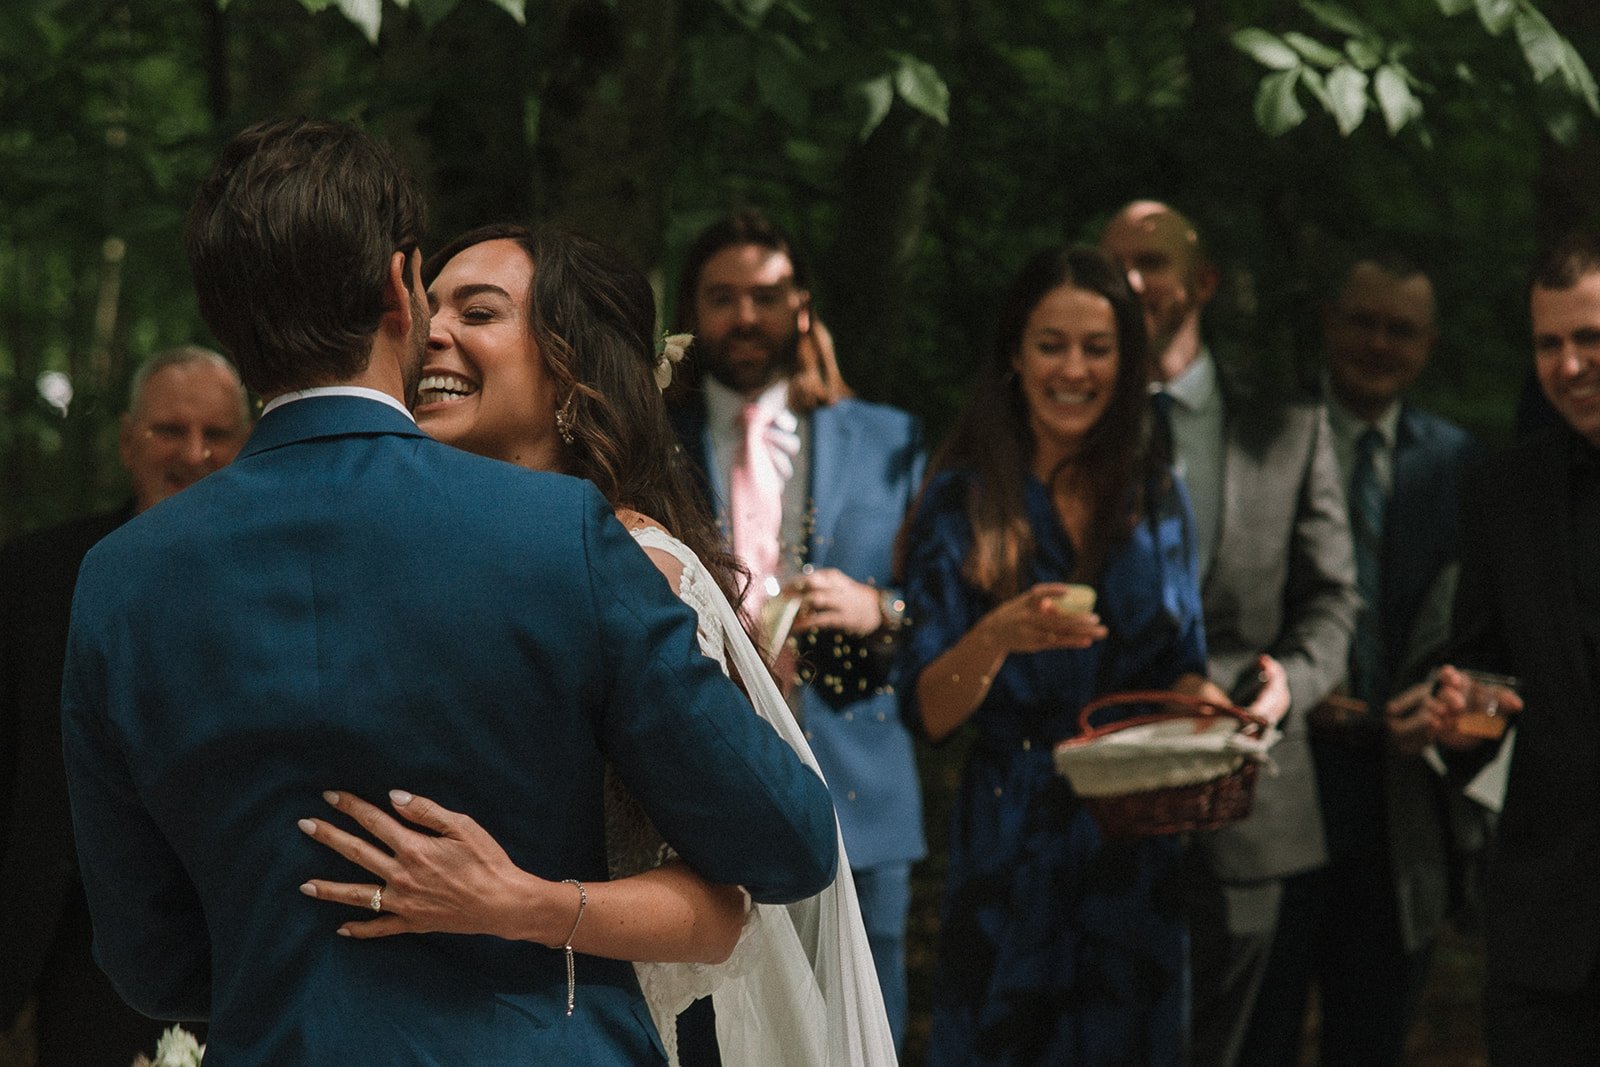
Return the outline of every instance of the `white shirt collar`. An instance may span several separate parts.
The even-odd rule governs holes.
[[[1175,403],[1190,411],[1201,411],[1219,402],[1220,396],[1217,371],[1215,361],[1207,348],[1202,347],[1196,359],[1171,381],[1164,383],[1155,383],[1153,388],[1166,392]]]
[[[1393,448],[1396,444],[1402,404],[1397,400],[1393,401],[1377,419],[1369,421],[1360,418],[1346,408],[1333,393],[1325,375],[1323,385],[1323,394],[1330,399],[1326,405],[1331,428],[1337,437],[1353,444],[1367,428],[1372,428],[1377,430],[1386,448]]]
[[[392,407],[414,423],[414,417],[399,400],[387,393],[366,387],[350,385],[336,385],[316,387],[284,393],[275,397],[265,405],[262,411],[263,416],[278,408],[290,403],[314,397],[327,396],[354,396],[378,401]]]
[[[750,400],[708,374],[703,379],[709,424],[716,432],[728,427],[737,428],[741,411]],[[775,422],[782,430],[793,431],[797,421],[788,407],[789,378],[781,378],[768,386],[753,399],[761,411],[772,414]]]

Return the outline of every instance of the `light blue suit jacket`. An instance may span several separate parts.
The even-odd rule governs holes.
[[[892,555],[896,535],[921,484],[925,460],[920,423],[907,413],[888,406],[848,399],[818,409],[809,416],[809,463],[812,516],[805,561],[816,567],[834,567],[856,580],[893,587]],[[801,711],[808,739],[832,791],[850,863],[858,869],[919,859],[925,854],[920,793],[912,742],[892,692],[875,693],[835,709],[810,686],[803,689]],[[675,410],[675,428],[703,474],[715,469],[703,402]]]
[[[318,795],[330,787],[376,798],[392,787],[412,790],[477,817],[522,868],[549,879],[605,879],[602,780],[609,759],[670,844],[710,880],[746,885],[758,901],[796,900],[828,884],[837,858],[828,793],[697,647],[694,620],[589,484],[466,455],[428,439],[399,413],[370,399],[330,397],[301,400],[265,415],[236,463],[131,521],[88,554],[78,583],[64,688],[64,738],[77,836],[100,962],[135,1008],[163,1018],[210,1018],[208,1065],[658,1063],[663,1057],[629,963],[580,957],[576,1014],[565,1016],[566,974],[560,951],[485,937],[430,935],[357,942],[334,935],[352,909],[303,897],[295,888],[310,876],[372,880],[298,832],[298,817],[329,814]]]

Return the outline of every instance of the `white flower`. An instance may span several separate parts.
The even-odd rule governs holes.
[[[693,340],[693,335],[685,333],[665,336],[662,340],[660,356],[654,370],[655,381],[659,389],[664,392],[671,384],[674,366],[682,361],[689,346]]]
[[[154,1061],[141,1054],[134,1059],[133,1067],[201,1067],[204,1051],[195,1036],[179,1026],[173,1026],[165,1031],[158,1041]]]

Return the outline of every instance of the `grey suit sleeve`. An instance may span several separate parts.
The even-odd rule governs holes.
[[[716,883],[743,885],[758,903],[785,903],[816,894],[832,881],[839,861],[834,812],[826,786],[754,711],[743,694],[698,647],[695,615],[675,594],[595,492],[586,521],[586,541],[600,646],[606,655],[609,684],[599,725],[600,746],[669,845],[701,876]]]
[[[210,1016],[211,944],[200,898],[184,867],[138,796],[130,767],[110,728],[104,673],[91,625],[83,625],[76,606],[63,679],[62,719],[64,752],[79,864],[93,921],[94,957],[125,1001],[137,1011],[155,1018],[194,1020]],[[80,602],[84,585],[99,585],[92,577],[80,584]]]
[[[1325,411],[1315,410],[1304,475],[1301,481],[1284,594],[1284,625],[1281,637],[1267,651],[1284,665],[1291,694],[1291,710],[1283,725],[1286,732],[1304,731],[1306,713],[1344,680],[1347,670],[1349,645],[1360,605],[1345,498]]]

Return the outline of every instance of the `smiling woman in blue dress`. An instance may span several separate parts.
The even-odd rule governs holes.
[[[941,451],[906,536],[906,611],[916,624],[902,652],[907,717],[937,743],[970,722],[977,731],[953,812],[929,1064],[1174,1064],[1186,1062],[1186,939],[1179,888],[1181,843],[1173,837],[1107,842],[1051,763],[1051,746],[1076,732],[1080,707],[1102,692],[1164,687],[1223,699],[1205,676],[1204,640],[1187,501],[1152,431],[1141,314],[1121,271],[1095,249],[1063,248],[1041,253],[1026,264],[1005,295],[996,341],[950,440]],[[1094,613],[1061,610],[1069,582],[1097,590]],[[1281,673],[1269,677],[1257,707],[1286,697]]]

